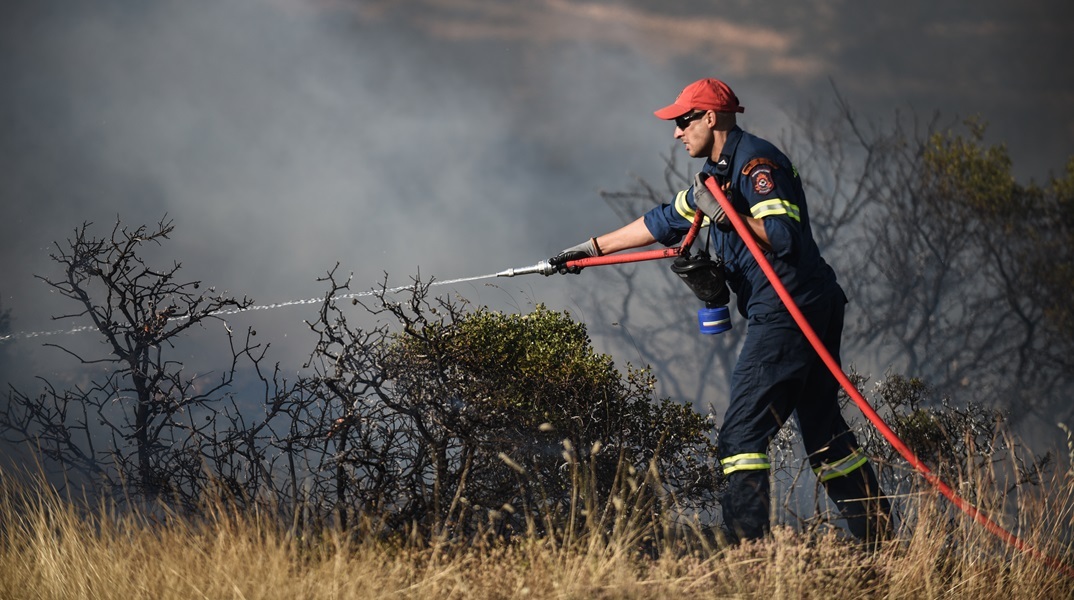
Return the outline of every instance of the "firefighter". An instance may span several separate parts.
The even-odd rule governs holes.
[[[810,345],[704,182],[714,177],[831,355],[838,361],[846,298],[833,270],[822,257],[811,232],[809,211],[800,177],[789,159],[771,143],[739,128],[736,115],[745,111],[734,93],[722,80],[701,79],[687,86],[670,105],[655,111],[656,118],[675,122],[674,134],[691,157],[706,159],[692,186],[628,225],[564,250],[548,262],[560,272],[579,272],[564,265],[568,261],[660,243],[671,247],[683,238],[699,208],[709,220],[710,245],[722,259],[723,269],[710,270],[736,293],[738,310],[748,321],[746,337],[732,375],[730,400],[718,439],[718,456],[728,484],[722,503],[726,533],[732,542],[763,537],[769,530],[770,480],[769,443],[790,416],[796,416],[811,466],[847,522],[850,532],[871,544],[890,533],[890,507],[881,490],[875,473],[841,414],[837,398],[839,384]],[[682,277],[703,300],[714,288],[713,281],[701,282]]]

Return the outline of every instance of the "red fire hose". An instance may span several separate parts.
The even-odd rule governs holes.
[[[614,264],[620,264],[675,257],[679,256],[688,250],[699,233],[704,217],[703,211],[697,210],[692,224],[679,247],[624,253],[620,253],[579,259],[567,262],[564,266],[571,267],[585,267]]]
[[[846,392],[862,412],[897,451],[935,488],[965,513],[982,525],[990,532],[1007,543],[1053,568],[1074,578],[1074,568],[1034,548],[996,523],[970,503],[959,496],[923,463],[887,425],[855,387],[825,347],[784,286],[743,220],[735,211],[731,203],[717,184],[714,178],[710,178],[704,183],[720,204],[738,233],[810,343]]]
[[[566,262],[564,266],[571,268],[578,268],[614,264],[623,264],[660,259],[677,257],[687,252],[698,234],[704,220],[704,215],[699,209],[696,213],[691,226],[679,247],[653,250],[614,254],[578,259]],[[513,277],[518,275],[539,273],[545,275],[551,275],[557,271],[548,261],[541,261],[535,265],[509,269],[493,274],[499,277]]]

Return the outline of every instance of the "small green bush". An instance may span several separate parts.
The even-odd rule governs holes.
[[[504,314],[484,308],[398,334],[392,352],[393,378],[402,383],[400,405],[435,407],[452,439],[450,444],[466,450],[472,461],[464,495],[471,504],[496,507],[513,500],[554,514],[567,509],[578,490],[577,469],[587,475],[583,492],[599,495],[586,501],[605,505],[608,495],[626,488],[623,478],[648,471],[651,462],[661,477],[661,491],[673,494],[680,508],[711,508],[721,478],[713,466],[712,424],[687,405],[653,398],[654,378],[648,370],[629,367],[625,375],[616,369],[610,356],[594,352],[585,325],[575,321],[565,312],[556,312],[539,305],[530,314]]]

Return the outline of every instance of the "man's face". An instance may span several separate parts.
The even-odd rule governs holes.
[[[695,111],[675,119],[675,130],[674,137],[682,142],[689,156],[693,158],[706,157],[711,155],[714,138],[711,128],[710,119],[715,119],[715,114],[710,111]]]

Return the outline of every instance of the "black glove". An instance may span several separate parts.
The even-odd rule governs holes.
[[[591,238],[585,242],[569,248],[565,249],[555,256],[548,260],[549,264],[560,274],[579,274],[583,267],[567,267],[566,263],[572,261],[595,256],[601,256],[602,253],[596,243],[595,238]]]
[[[703,212],[720,231],[729,232],[734,230],[721,204],[714,198],[705,185],[705,181],[711,177],[711,174],[704,172],[700,172],[695,175],[693,187],[694,198],[698,208]]]

